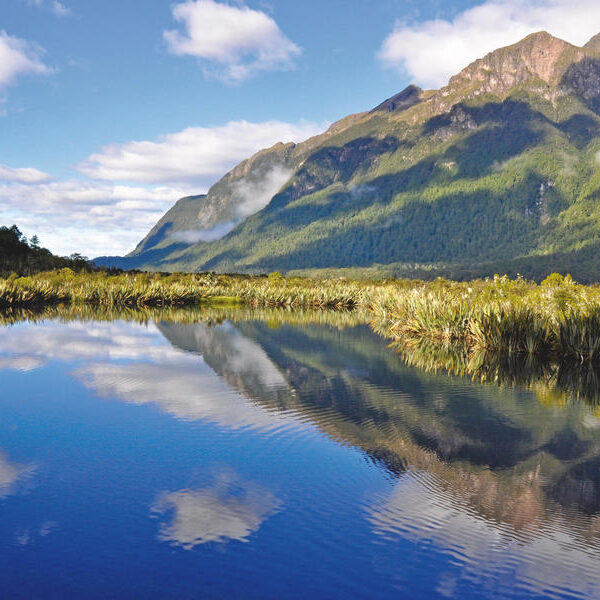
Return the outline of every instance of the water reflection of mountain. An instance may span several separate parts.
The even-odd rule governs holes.
[[[567,516],[579,535],[595,535],[599,525],[593,517],[600,511],[600,422],[583,403],[560,408],[542,404],[532,392],[485,386],[461,378],[430,374],[405,366],[367,326],[337,329],[316,325],[270,327],[266,322],[244,321],[223,326],[160,324],[159,329],[174,346],[201,354],[206,363],[230,384],[253,401],[269,409],[291,410],[308,417],[333,438],[362,449],[370,458],[382,464],[394,474],[421,471],[434,477],[437,486],[465,501],[486,519],[509,524],[517,531],[538,525],[557,511]]]

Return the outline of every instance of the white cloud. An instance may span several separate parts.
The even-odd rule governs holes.
[[[43,49],[37,45],[22,39],[8,35],[5,31],[0,31],[0,89],[7,86],[12,85],[19,76],[29,74],[46,75],[51,73],[51,69],[42,62]]]
[[[42,245],[61,255],[79,252],[90,257],[109,254],[122,254],[133,249],[139,240],[174,203],[177,199],[192,192],[189,188],[161,186],[150,188],[78,181],[54,181],[46,183],[28,184],[16,182],[0,183],[0,203],[3,208],[3,224],[16,223],[26,235],[36,234],[40,237]]]
[[[115,181],[131,181],[149,183],[165,183],[194,184],[208,187],[234,166],[259,150],[273,145],[278,142],[298,142],[321,132],[325,126],[309,122],[296,124],[278,121],[255,123],[237,121],[214,127],[191,127],[179,132],[162,136],[158,141],[134,141],[119,145],[107,146],[78,165],[80,171],[92,178]]]
[[[28,183],[32,184],[50,181],[52,177],[46,173],[33,168],[11,168],[0,164],[0,182],[11,182]]]
[[[3,224],[16,223],[26,235],[38,234],[44,246],[61,255],[78,252],[91,257],[126,253],[131,250],[165,212],[181,197],[203,193],[231,168],[257,151],[281,141],[301,141],[322,131],[327,126],[310,123],[295,124],[276,121],[253,123],[242,121],[210,128],[189,128],[180,132],[164,136],[158,141],[135,141],[120,145],[107,146],[77,166],[81,172],[99,181],[53,181],[49,175],[32,168],[11,168],[0,165],[0,201],[3,207]],[[241,217],[257,206],[256,202],[265,204],[264,195],[249,199],[247,190],[240,188]],[[281,172],[266,176],[268,196],[281,179]],[[221,227],[215,235],[209,239],[216,239],[225,233]],[[127,181],[136,183],[118,185],[114,181]]]
[[[293,171],[282,166],[275,166],[257,181],[249,181],[245,179],[234,183],[234,196],[237,202],[236,210],[239,217],[244,218],[262,209],[292,176]]]
[[[53,0],[51,7],[53,12],[59,16],[67,16],[71,13],[70,9],[57,0]]]
[[[294,59],[301,54],[300,48],[284,35],[275,21],[265,13],[243,6],[234,6],[209,0],[191,0],[173,6],[173,17],[182,25],[183,30],[170,30],[163,33],[170,52],[177,55],[189,55],[201,59],[206,73],[234,83],[244,81],[259,71],[292,68]]]
[[[192,244],[202,241],[207,242],[214,241],[225,236],[247,217],[257,212],[266,206],[274,196],[292,176],[293,171],[278,164],[256,179],[250,180],[246,178],[229,184],[229,193],[235,205],[235,215],[233,219],[226,222],[220,223],[209,229],[197,230],[185,230],[176,232],[171,236],[174,240]]]
[[[25,477],[32,475],[35,470],[34,465],[25,465],[12,462],[8,459],[4,452],[0,451],[0,499],[14,493],[17,486],[23,479]]]
[[[577,45],[583,45],[600,30],[600,3],[596,0],[492,0],[466,10],[450,21],[436,19],[413,25],[398,22],[393,33],[384,41],[378,55],[383,64],[409,74],[415,83],[431,87],[439,87],[445,84],[449,78],[473,61],[498,48],[515,43],[529,34],[541,30],[547,30],[553,35]]]
[[[183,230],[175,232],[171,235],[171,239],[189,244],[195,244],[201,241],[206,242],[214,241],[223,237],[229,233],[238,223],[237,221],[230,221],[225,223],[221,223],[207,230]]]

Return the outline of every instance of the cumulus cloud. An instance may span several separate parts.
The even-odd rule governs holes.
[[[300,48],[283,34],[276,22],[269,16],[263,12],[251,9],[246,6],[235,6],[210,0],[192,0],[175,5],[172,10],[173,17],[181,25],[181,29],[165,31],[163,35],[171,53],[182,56],[188,55],[201,59],[206,74],[235,83],[243,81],[260,71],[292,68],[294,60],[301,52]]]
[[[53,0],[51,4],[51,9],[56,15],[61,16],[67,16],[71,14],[71,12],[69,8],[68,8],[63,4],[57,0]]]
[[[452,20],[435,19],[416,24],[397,23],[395,29],[383,43],[378,55],[383,64],[409,74],[415,83],[430,87],[439,87],[468,64],[497,48],[514,43],[531,33],[545,29],[555,36],[581,46],[600,30],[600,4],[595,0],[579,0],[574,8],[572,0],[491,0],[462,12]]]
[[[3,208],[3,219],[5,223],[16,223],[26,235],[38,234],[44,246],[61,255],[66,255],[77,252],[90,256],[123,253],[132,249],[139,240],[174,203],[177,199],[192,192],[190,188],[167,186],[143,187],[79,181],[51,181],[43,183],[23,183],[23,178],[35,179],[36,175],[24,170],[17,169],[12,181],[0,182],[0,202]]]
[[[11,168],[0,164],[0,182],[16,182],[33,184],[51,181],[52,177],[46,173],[33,168]]]
[[[179,198],[206,192],[208,187],[234,166],[260,149],[271,146],[278,142],[301,141],[322,131],[327,124],[303,123],[296,124],[277,121],[258,123],[240,121],[210,128],[192,128],[164,136],[157,141],[135,141],[120,145],[107,146],[78,165],[79,170],[95,181],[55,181],[47,174],[32,168],[11,168],[0,165],[0,199],[2,203],[4,220],[16,223],[27,235],[38,234],[45,246],[60,254],[80,252],[90,257],[129,252],[156,222]],[[237,189],[233,192],[241,194],[241,215],[245,216],[257,204],[265,204],[264,195],[249,196],[251,190]],[[227,232],[227,227],[221,226],[213,231],[200,233],[188,232],[181,234],[186,239],[216,240]],[[266,176],[266,196],[282,177],[280,171]],[[132,184],[114,184],[119,181],[136,182]],[[239,220],[227,226],[232,228]]]
[[[296,124],[278,121],[255,123],[237,121],[214,127],[191,127],[179,132],[162,136],[158,141],[134,141],[124,144],[107,146],[78,165],[80,171],[92,178],[116,181],[132,181],[148,183],[192,183],[207,187],[234,166],[259,150],[279,142],[297,142],[322,132],[324,125],[309,122]]]
[[[29,74],[46,75],[51,73],[51,69],[43,63],[42,58],[44,52],[42,48],[38,45],[22,39],[8,35],[5,31],[0,31],[0,89],[13,84],[18,77]]]

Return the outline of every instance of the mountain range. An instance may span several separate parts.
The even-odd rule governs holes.
[[[600,270],[600,33],[581,48],[540,31],[513,45],[496,50],[467,66],[439,90],[423,90],[413,85],[369,111],[345,117],[322,134],[298,144],[277,144],[243,161],[209,189],[208,194],[180,199],[128,256],[96,258],[97,263],[110,266],[165,271],[270,272],[400,276],[464,278],[502,273],[540,279],[554,271],[570,272],[580,282],[598,281]]]

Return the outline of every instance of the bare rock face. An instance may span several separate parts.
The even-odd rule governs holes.
[[[438,129],[434,134],[435,138],[444,141],[449,139],[461,131],[477,129],[478,125],[472,115],[467,112],[464,108],[459,105],[455,105],[451,110],[449,114],[448,124]]]
[[[449,80],[448,85],[431,94],[423,103],[429,116],[447,113],[457,104],[469,101],[486,94],[491,94],[506,99],[518,86],[527,85],[538,97],[553,101],[564,94],[572,94],[583,99],[595,109],[594,104],[600,96],[600,34],[591,39],[586,46],[580,48],[544,32],[538,32],[530,35],[514,45],[498,49],[475,61]]]
[[[597,58],[587,57],[568,68],[563,79],[563,87],[567,93],[573,93],[587,101],[600,98],[600,56]]]
[[[558,83],[564,71],[564,66],[582,59],[585,55],[584,51],[545,32],[540,32],[531,35],[515,45],[499,49],[474,62],[451,79],[445,91],[449,93],[469,85],[475,85],[480,93],[505,93],[520,84],[536,78],[551,85]]]

